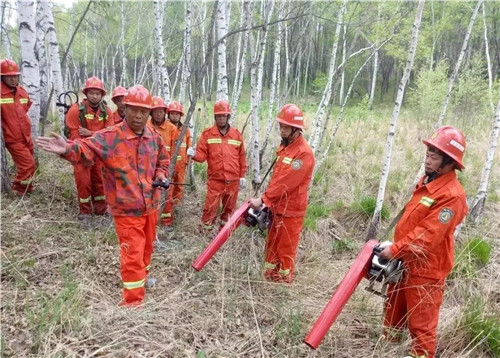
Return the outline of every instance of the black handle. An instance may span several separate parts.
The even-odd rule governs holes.
[[[153,184],[153,188],[161,187],[167,189],[169,188],[170,184],[168,180],[162,181],[158,180],[154,180],[152,186]]]

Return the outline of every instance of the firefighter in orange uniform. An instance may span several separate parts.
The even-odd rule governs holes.
[[[31,135],[31,121],[27,114],[32,103],[25,89],[19,85],[19,68],[14,61],[7,59],[1,59],[0,64],[1,92],[0,101],[2,130],[6,147],[10,154],[17,168],[17,171],[12,188],[19,197],[34,190],[32,182],[36,168],[33,149],[33,143]]]
[[[176,130],[176,127],[166,119],[166,115],[168,108],[165,104],[162,98],[154,96],[152,99],[153,103],[151,113],[151,118],[148,122],[147,125],[157,130],[160,134],[164,142],[165,146],[170,158],[172,147],[172,139]],[[164,226],[167,232],[170,232],[170,226],[167,226],[169,221],[167,221],[170,217],[169,198],[167,193],[167,201],[164,206],[161,216],[161,225]]]
[[[213,230],[220,202],[222,204],[221,222],[219,228],[225,225],[236,206],[239,188],[245,188],[246,181],[244,177],[247,169],[244,144],[242,135],[238,130],[230,126],[228,122],[231,113],[229,103],[220,99],[214,105],[214,111],[215,125],[202,131],[197,148],[189,147],[187,153],[194,161],[199,162],[207,161],[208,167],[207,192],[202,217],[202,229],[206,231]]]
[[[145,296],[145,286],[151,281],[148,277],[156,232],[160,194],[159,190],[153,186],[154,181],[161,181],[165,182],[169,163],[169,155],[159,134],[146,125],[152,104],[151,94],[142,85],[130,87],[123,101],[126,105],[126,119],[121,123],[98,132],[90,137],[67,142],[60,136],[53,133],[53,138],[39,137],[36,145],[47,151],[59,154],[72,163],[94,161],[99,158],[103,164],[104,187],[120,245],[120,256],[123,290],[121,306],[136,306],[141,305]]]
[[[118,86],[113,90],[111,99],[117,107],[116,111],[114,112],[113,113],[113,122],[114,124],[118,124],[122,122],[124,120],[125,116],[125,104],[123,103],[123,99],[125,95],[127,92],[126,88],[122,87],[123,86]]]
[[[174,216],[173,207],[179,203],[183,195],[183,185],[171,185],[168,192],[167,201],[161,220],[167,232],[172,232],[173,228]],[[185,133],[176,160],[174,172],[171,180],[176,183],[185,183],[185,177],[188,160],[186,151],[191,145],[191,135],[189,129]],[[179,102],[173,101],[168,106],[168,118],[175,128],[172,135],[170,147],[173,154],[177,141],[179,140],[183,125],[181,121],[181,117],[184,116],[183,107]]]
[[[112,125],[112,112],[105,104],[102,99],[106,92],[101,81],[96,77],[91,77],[86,82],[82,92],[87,98],[83,100],[80,104],[76,103],[70,107],[66,115],[66,125],[69,131],[68,139],[73,140],[92,136],[96,132]],[[74,165],[74,173],[77,190],[80,211],[77,217],[78,220],[85,220],[91,217],[93,211],[95,215],[102,215],[106,214],[107,210],[106,198],[104,194],[101,170],[101,162],[97,159],[96,161],[79,163]]]
[[[408,328],[412,339],[410,357],[435,358],[439,312],[443,297],[445,280],[454,265],[454,230],[463,220],[467,212],[466,194],[455,173],[455,169],[464,170],[463,157],[466,145],[464,135],[456,128],[449,126],[439,128],[428,140],[423,141],[427,148],[425,163],[425,174],[417,184],[412,197],[405,207],[405,211],[395,229],[394,242],[383,250],[380,256],[386,259],[398,258],[402,260],[406,271],[401,282],[388,288],[388,299],[385,305],[384,338],[391,341],[399,341],[405,328]]]
[[[282,140],[274,164],[273,173],[267,189],[261,197],[250,199],[251,207],[256,209],[261,208],[263,203],[271,211],[271,224],[267,236],[264,278],[270,281],[291,283],[294,279],[295,261],[300,233],[302,229],[308,201],[308,189],[312,176],[315,162],[314,155],[302,134],[304,128],[303,113],[299,107],[293,104],[286,104],[281,109],[276,118],[279,123],[280,133]]]

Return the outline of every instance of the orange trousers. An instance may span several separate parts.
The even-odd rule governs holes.
[[[17,168],[16,176],[15,176],[12,188],[14,190],[19,194],[22,195],[26,192],[32,192],[33,190],[32,180],[34,176],[36,168],[36,164],[34,158],[33,143],[30,139],[28,142],[23,142],[5,143],[6,148],[12,156],[13,161]]]
[[[107,205],[103,187],[102,173],[101,170],[102,163],[98,160],[91,166],[86,166],[82,164],[78,164],[74,165],[74,173],[78,196],[80,213],[88,214],[92,214],[92,207],[93,205],[93,210],[96,215],[102,215],[106,213],[107,209]]]
[[[237,199],[239,188],[239,180],[223,181],[225,180],[215,180],[209,179],[207,183],[207,190],[202,217],[202,223],[205,225],[213,225],[215,222],[218,210],[221,203],[222,203],[221,221],[225,224],[234,211],[237,203]]]
[[[279,215],[273,215],[271,222],[271,226],[268,231],[267,237],[265,261],[265,278],[277,282],[286,282],[291,283],[294,279],[294,274],[296,255],[299,238],[303,225],[304,217],[286,217]]]
[[[173,225],[174,221],[174,205],[180,204],[179,203],[183,197],[184,185],[171,185],[167,192],[167,199],[161,215],[161,224],[165,226],[169,226]],[[181,183],[185,183],[185,176],[186,170],[178,172],[174,172],[172,178],[172,182]]]
[[[403,281],[395,285],[390,285],[388,291],[388,298],[385,304],[384,333],[390,340],[398,340],[405,329],[408,328],[412,339],[411,354],[415,356],[424,356],[427,358],[434,358],[436,349],[439,312],[443,297],[444,289],[444,279],[435,279],[420,277],[410,277],[403,278]]]
[[[158,219],[158,212],[155,211],[147,215],[138,217],[130,216],[114,216],[114,222],[120,246],[120,259],[122,283],[123,283],[122,305],[136,305],[144,300],[145,292],[145,285],[150,268],[152,254],[153,252],[153,242],[156,236],[156,226]]]

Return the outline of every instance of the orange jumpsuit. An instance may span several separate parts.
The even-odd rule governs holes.
[[[418,183],[412,197],[405,207],[404,213],[395,229],[394,243],[391,247],[391,252],[395,258],[402,258],[405,269],[405,276],[401,283],[389,287],[384,322],[386,337],[391,340],[398,340],[407,326],[413,339],[411,354],[418,357],[435,358],[436,333],[444,289],[444,281],[454,265],[454,231],[464,218],[467,212],[466,195],[453,170],[435,179],[428,184],[424,184],[424,176]]]
[[[62,156],[74,164],[81,162],[91,162],[98,159],[102,161],[102,168],[104,183],[104,189],[111,212],[114,218],[115,227],[120,245],[121,273],[123,285],[123,298],[122,305],[134,305],[142,303],[145,293],[145,284],[150,267],[151,259],[156,232],[156,227],[160,202],[160,191],[152,187],[153,180],[162,172],[166,177],[169,163],[169,155],[159,134],[155,131],[146,126],[143,133],[140,137],[135,134],[125,122],[98,132],[91,137],[68,142],[69,153]]]
[[[215,222],[218,208],[222,201],[221,226],[225,224],[235,209],[239,187],[239,179],[244,177],[247,169],[244,144],[242,134],[236,129],[230,126],[227,133],[223,135],[219,132],[218,127],[215,125],[204,130],[200,137],[195,155],[192,159],[197,162],[202,162],[207,161],[208,166],[207,177],[207,192],[202,217],[202,223],[207,226],[212,226]]]
[[[308,201],[308,188],[312,177],[315,161],[313,152],[301,134],[292,143],[285,147],[281,145],[278,150],[277,156],[269,186],[261,197],[264,204],[269,207],[272,215],[271,224],[267,236],[265,266],[265,277],[276,282],[292,282],[294,278],[295,261],[300,233],[302,229]]]
[[[118,124],[121,123],[124,119],[124,117],[122,118],[119,113],[117,109],[114,113],[113,111],[112,120],[112,121],[114,124]]]
[[[191,146],[191,135],[189,129],[187,129],[180,147],[177,157],[173,175],[172,178],[172,182],[181,183],[185,183],[185,177],[187,165],[188,165],[187,148]],[[169,189],[168,188],[167,201],[162,216],[162,225],[173,226],[174,216],[173,207],[179,203],[183,196],[184,185],[171,185]],[[182,124],[180,121],[177,127],[173,122],[174,130],[172,134],[170,147],[172,153],[175,151],[176,143],[179,140],[182,129]]]
[[[107,209],[106,200],[103,189],[103,184],[101,172],[101,164],[99,160],[93,162],[87,162],[74,165],[74,173],[78,196],[80,213],[85,214],[92,214],[92,207],[95,214],[100,215],[105,214]],[[93,133],[97,131],[113,125],[112,112],[109,108],[106,108],[107,116],[105,120],[99,105],[97,111],[91,108],[88,101],[85,98],[82,103],[85,107],[85,127]],[[80,122],[80,113],[79,104],[74,104],[68,111],[66,115],[66,124],[69,130],[69,139],[73,140],[81,138],[78,129],[82,126]]]
[[[28,94],[21,86],[17,86],[13,91],[1,81],[1,92],[0,101],[2,130],[6,148],[10,153],[17,168],[17,172],[12,187],[19,195],[33,191],[32,181],[36,168],[33,149],[33,143],[31,135],[31,121],[27,114],[32,103],[29,98]]]
[[[166,120],[159,126],[154,125],[150,118],[147,123],[150,128],[154,128],[161,136],[165,145],[166,150],[168,153],[170,159],[171,151],[173,150],[172,143],[172,139],[174,136],[177,129],[170,121]],[[163,207],[161,218],[161,225],[167,225],[167,221],[171,216],[171,202],[172,200],[170,192],[171,191],[171,187],[167,190],[166,200]]]

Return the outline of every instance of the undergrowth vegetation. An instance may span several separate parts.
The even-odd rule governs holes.
[[[159,282],[148,290],[144,309],[126,310],[116,306],[120,299],[119,252],[112,221],[94,218],[88,227],[76,222],[77,204],[70,164],[55,156],[39,152],[38,190],[29,197],[2,196],[2,331],[1,354],[6,357],[238,357],[403,357],[409,345],[408,339],[400,345],[385,344],[380,339],[383,300],[363,290],[363,281],[316,352],[301,343],[364,243],[366,227],[374,209],[391,107],[378,107],[369,112],[362,101],[347,112],[347,119],[335,137],[328,157],[316,175],[310,190],[310,199],[298,253],[296,281],[291,286],[267,283],[262,277],[265,236],[258,230],[240,228],[201,272],[195,272],[190,265],[212,238],[200,235],[197,230],[205,192],[205,165],[195,165],[197,191],[186,190],[184,203],[179,207],[174,237],[169,240],[161,230],[158,234],[168,247],[167,252],[154,254],[151,273]],[[500,300],[499,219],[500,170],[495,163],[484,218],[476,225],[464,224],[456,243],[456,266],[448,282],[439,329],[439,357],[500,357],[498,304]],[[393,153],[382,218],[382,230],[409,199],[407,195],[426,149],[420,141],[432,131],[435,108],[421,104],[401,112]],[[469,196],[475,195],[487,148],[486,139],[490,121],[463,121],[463,129],[467,136],[466,170],[460,176]],[[273,145],[266,152],[263,163],[268,163],[279,140],[274,130]],[[244,106],[234,125],[242,128],[249,108]],[[240,192],[239,203],[255,194],[248,188]],[[306,120],[310,121],[313,112],[306,112]]]

